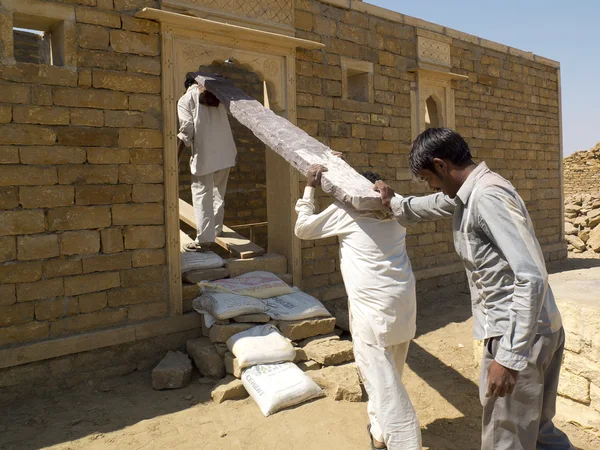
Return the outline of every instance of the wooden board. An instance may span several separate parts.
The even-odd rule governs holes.
[[[216,243],[220,246],[229,251],[232,256],[242,259],[247,259],[263,255],[265,250],[231,229],[224,225],[222,234],[216,238]],[[197,230],[194,214],[193,206],[179,198],[179,209],[180,219]],[[184,234],[187,239],[190,238],[182,232],[180,234]],[[183,237],[181,236],[183,245]]]

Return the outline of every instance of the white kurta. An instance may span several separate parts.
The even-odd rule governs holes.
[[[360,338],[364,343],[385,347],[406,342],[415,337],[416,327],[416,303],[415,280],[407,253],[405,243],[406,229],[393,219],[380,220],[372,213],[360,212],[336,202],[319,214],[314,215],[314,188],[306,187],[303,199],[297,201],[296,209],[298,216],[295,232],[300,239],[308,240],[338,236],[340,243],[341,270],[349,300],[352,334]]]
[[[187,146],[192,148],[192,155],[190,161],[191,175],[201,176],[234,166],[237,152],[225,107],[221,104],[217,107],[206,106],[199,103],[200,90],[198,85],[191,85],[178,102],[178,116],[180,124],[178,136]]]

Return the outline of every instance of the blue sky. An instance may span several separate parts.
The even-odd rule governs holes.
[[[600,37],[598,33],[598,18],[600,14],[600,0],[594,0],[495,0],[491,1],[471,0],[435,0],[404,2],[396,0],[367,0],[367,2],[408,15],[416,17],[559,61],[561,66],[563,109],[563,135],[565,156],[579,150],[587,150],[600,141],[600,87],[597,81],[600,77]]]

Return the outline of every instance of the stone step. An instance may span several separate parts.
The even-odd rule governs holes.
[[[276,274],[283,274],[287,273],[287,259],[285,256],[274,253],[268,253],[264,255],[247,259],[231,258],[226,260],[226,268],[228,269],[230,277],[235,277],[249,272],[258,271],[264,271]]]

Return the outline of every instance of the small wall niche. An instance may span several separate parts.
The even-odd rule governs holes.
[[[373,78],[373,64],[369,62],[342,58],[341,64],[342,68],[342,95],[343,99],[373,103],[374,101]]]

